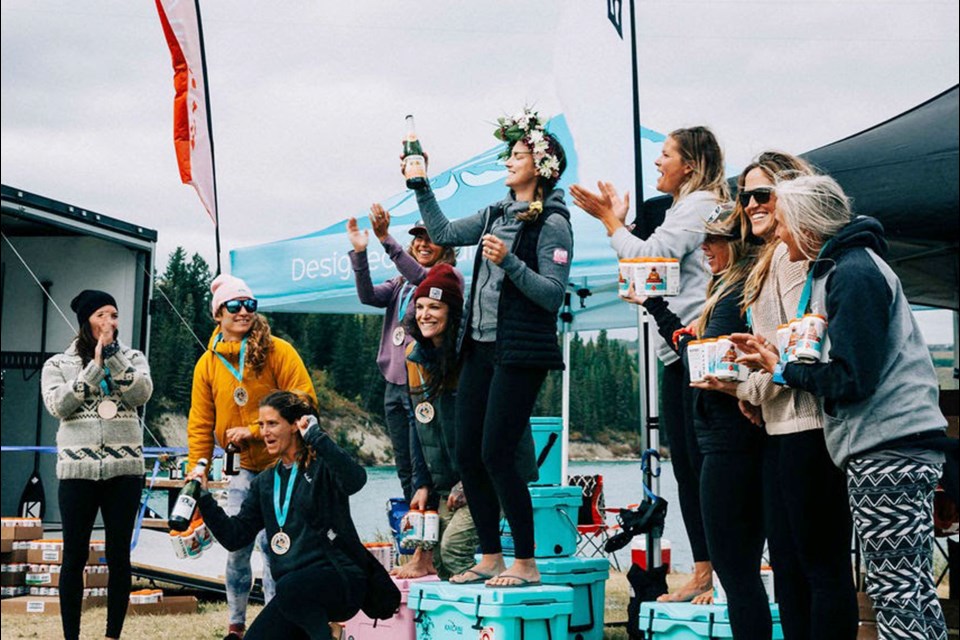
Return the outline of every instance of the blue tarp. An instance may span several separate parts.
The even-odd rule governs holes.
[[[345,232],[346,219],[320,230],[303,236],[230,251],[231,273],[246,280],[266,311],[329,313],[376,313],[381,311],[359,304],[348,254],[351,246]],[[601,224],[571,205],[575,243],[570,282],[573,301],[574,330],[636,326],[636,308],[616,299],[617,259]],[[460,164],[443,172],[431,179],[431,185],[446,215],[452,219],[467,216],[504,197],[506,169],[498,157],[505,145],[499,144]],[[407,242],[407,230],[420,218],[413,191],[404,191],[381,202],[391,213],[391,234],[403,244]],[[565,188],[579,180],[576,146],[564,117],[560,115],[549,121],[548,130],[558,137],[567,151],[568,167],[558,186]],[[397,275],[396,269],[372,234],[367,255],[375,285]],[[651,167],[665,136],[646,129],[642,131],[645,163]],[[458,255],[458,267],[470,281],[475,247],[462,247]],[[575,291],[583,287],[593,292],[582,309]],[[357,215],[361,228],[370,228],[365,212]]]

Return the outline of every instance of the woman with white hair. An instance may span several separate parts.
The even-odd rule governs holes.
[[[930,356],[897,275],[883,259],[887,246],[880,222],[865,216],[852,217],[849,200],[836,181],[826,176],[804,176],[776,184],[778,236],[787,245],[790,261],[812,261],[798,314],[814,313],[826,318],[826,333],[819,336],[820,361],[783,363],[775,347],[764,338],[743,334],[734,335],[746,355],[741,359],[772,373],[774,382],[810,392],[822,399],[824,434],[831,458],[846,474],[852,515],[867,566],[867,593],[871,595],[881,638],[904,637],[947,638],[946,626],[932,577],[932,497],[943,467],[944,455],[933,448],[942,440],[946,423],[938,407],[938,384]]]

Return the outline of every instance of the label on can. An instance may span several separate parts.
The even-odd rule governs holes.
[[[405,548],[417,547],[423,536],[424,520],[424,515],[422,511],[416,510],[411,510],[403,516],[401,522],[401,546]]]
[[[707,373],[707,367],[705,359],[706,351],[706,346],[704,342],[700,340],[694,340],[687,343],[687,355],[690,378],[690,382],[695,382],[702,381]]]
[[[826,326],[826,319],[822,316],[815,314],[806,314],[799,323],[799,332],[794,351],[797,359],[805,361],[819,361],[821,357],[823,342]]]
[[[797,318],[790,321],[788,325],[789,329],[789,336],[786,353],[787,357],[787,362],[795,362],[797,359],[795,349],[801,328],[801,318]]]
[[[435,511],[427,511],[424,515],[423,541],[429,543],[436,543],[439,538],[439,514]]]
[[[740,365],[736,361],[738,354],[736,347],[732,341],[727,336],[723,336],[717,339],[715,357],[715,375],[718,380],[727,381],[738,381]]]

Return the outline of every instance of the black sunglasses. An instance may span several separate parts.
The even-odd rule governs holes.
[[[768,203],[774,190],[770,188],[759,188],[751,191],[743,191],[739,193],[739,200],[742,207],[746,208],[749,204],[751,197],[760,205]]]
[[[258,308],[258,301],[255,299],[233,299],[225,302],[223,306],[229,313],[234,314],[238,313],[242,307],[251,313],[255,313]]]

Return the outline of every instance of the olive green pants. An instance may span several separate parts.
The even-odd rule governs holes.
[[[440,502],[438,513],[440,524],[440,539],[439,552],[435,550],[434,555],[434,563],[438,571],[438,575],[441,579],[445,580],[474,566],[479,540],[469,509],[465,506],[453,511],[448,508],[445,495]]]

